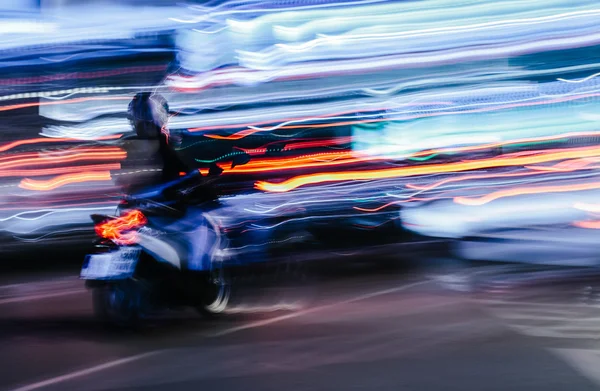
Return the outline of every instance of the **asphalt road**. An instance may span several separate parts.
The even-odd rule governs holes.
[[[92,317],[90,294],[76,278],[57,274],[30,281],[14,277],[0,287],[0,390],[254,390],[538,390],[591,390],[600,387],[600,344],[600,306],[599,295],[584,281],[559,285],[551,281],[532,287],[512,286],[503,279],[489,280],[471,292],[464,288],[473,286],[474,270],[458,275],[429,270],[408,273],[376,272],[329,278],[286,297],[310,298],[310,304],[294,312],[236,313],[219,320],[207,321],[190,312],[171,313],[140,333],[117,332],[101,328]]]

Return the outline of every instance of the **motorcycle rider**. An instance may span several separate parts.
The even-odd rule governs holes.
[[[178,178],[181,172],[188,172],[187,167],[181,160],[173,148],[169,147],[169,143],[170,133],[167,127],[169,112],[169,107],[167,101],[160,95],[147,92],[143,92],[135,95],[128,107],[128,116],[131,124],[139,140],[158,140],[158,153],[163,162],[162,177],[162,181],[167,182]]]
[[[143,161],[162,165],[162,169],[157,176],[156,170],[140,170],[146,173],[137,183],[131,181],[124,186],[127,193],[138,199],[151,199],[161,202],[173,201],[184,214],[175,222],[169,224],[169,229],[178,233],[172,240],[182,243],[185,250],[181,257],[185,261],[182,266],[192,270],[207,267],[202,263],[210,262],[210,251],[215,243],[218,229],[205,213],[209,209],[218,205],[218,193],[213,183],[221,170],[214,167],[210,170],[208,177],[204,177],[200,172],[184,162],[185,157],[177,153],[176,149],[182,142],[181,132],[168,130],[169,107],[167,101],[161,95],[148,92],[142,92],[135,95],[128,107],[128,117],[136,136],[127,140],[129,152],[133,152],[134,157],[133,161]]]
[[[157,169],[147,169],[136,172],[137,182],[131,181],[125,185],[127,193],[131,194],[144,188],[151,188],[153,192],[162,191],[166,195],[172,197],[176,196],[183,197],[192,193],[200,195],[203,200],[195,200],[196,202],[216,200],[218,195],[212,185],[214,181],[210,178],[202,177],[200,172],[184,161],[185,157],[178,153],[175,148],[183,143],[181,132],[168,129],[169,107],[167,101],[161,95],[148,92],[142,92],[135,95],[128,107],[128,118],[136,135],[126,140],[126,148],[132,161],[136,162],[136,169],[140,161],[163,167],[157,176]],[[220,175],[220,169],[215,166],[209,171],[209,177]]]

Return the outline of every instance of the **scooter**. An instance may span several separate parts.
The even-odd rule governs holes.
[[[96,214],[91,216],[98,239],[95,243],[95,252],[86,256],[79,277],[86,281],[86,286],[92,289],[94,309],[98,317],[107,322],[120,326],[133,326],[167,308],[193,307],[206,316],[213,316],[223,312],[229,300],[231,288],[225,274],[225,261],[221,250],[227,246],[219,227],[206,212],[214,206],[215,201],[194,202],[194,192],[205,193],[206,189],[201,187],[182,186],[182,180],[175,186],[167,187],[151,194],[124,197],[114,216]],[[196,180],[192,174],[189,179]]]
[[[264,292],[278,286],[293,287],[305,284],[306,272],[305,262],[295,260],[292,256],[272,257],[268,248],[264,251],[258,250],[257,242],[268,242],[268,239],[242,235],[242,242],[251,244],[240,246],[239,238],[230,227],[225,227],[215,217],[223,210],[223,206],[199,173],[195,172],[177,181],[150,192],[124,197],[114,216],[92,214],[96,235],[95,252],[86,256],[80,276],[92,290],[94,309],[100,319],[112,325],[128,327],[142,326],[145,320],[161,315],[166,309],[193,307],[205,317],[212,318],[225,313],[229,308],[233,297],[238,309],[253,300],[246,297],[256,293],[264,299]],[[275,288],[276,294],[270,296],[279,303],[291,301]]]

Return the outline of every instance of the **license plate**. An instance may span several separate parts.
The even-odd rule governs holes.
[[[132,275],[134,271],[142,249],[135,247],[124,247],[114,252],[98,254],[88,255],[85,260],[80,275],[81,279],[99,279],[126,278]]]

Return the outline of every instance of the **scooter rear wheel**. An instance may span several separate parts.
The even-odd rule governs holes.
[[[113,326],[131,328],[139,326],[139,322],[142,317],[143,293],[143,288],[140,282],[132,280],[122,280],[120,281],[110,282],[102,286],[93,289],[93,304],[96,315],[100,320],[109,325]]]

